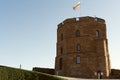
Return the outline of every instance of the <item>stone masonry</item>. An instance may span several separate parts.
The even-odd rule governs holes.
[[[110,60],[109,58],[108,43],[106,32],[106,27],[105,20],[100,18],[85,16],[87,17],[83,17],[73,18],[67,19],[58,25],[57,34],[57,52],[55,62],[55,73],[56,75],[73,77],[88,78],[108,78],[111,71]]]

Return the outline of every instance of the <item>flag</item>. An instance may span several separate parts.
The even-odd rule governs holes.
[[[80,2],[79,2],[73,6],[73,10],[77,10],[80,6]]]

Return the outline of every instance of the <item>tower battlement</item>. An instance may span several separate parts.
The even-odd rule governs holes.
[[[105,24],[105,20],[97,17],[93,17],[87,16],[86,17],[82,17],[70,18],[65,20],[59,24],[58,23],[58,27],[61,26],[65,25],[63,24],[71,23],[75,23],[80,22],[80,23],[84,22],[89,23],[94,23],[92,22],[97,23],[101,23]]]

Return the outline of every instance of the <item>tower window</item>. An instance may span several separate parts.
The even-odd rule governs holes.
[[[76,32],[76,37],[80,37],[80,31],[78,29]]]
[[[61,34],[61,42],[63,39],[63,34]]]
[[[76,63],[79,64],[80,64],[80,56],[77,56],[76,59]]]
[[[80,44],[77,44],[77,51],[80,51]]]
[[[63,54],[63,47],[61,47],[61,48],[60,51],[61,49],[61,54]]]
[[[99,36],[99,31],[97,29],[96,34],[97,39]]]
[[[59,61],[59,68],[61,71],[62,67],[62,58],[60,58]]]

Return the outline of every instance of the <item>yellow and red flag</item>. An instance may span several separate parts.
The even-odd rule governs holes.
[[[77,10],[80,6],[80,2],[79,2],[73,6],[73,10]]]

